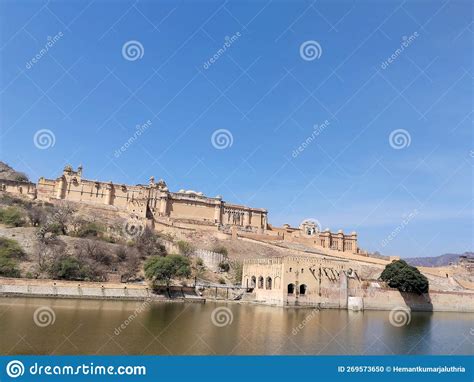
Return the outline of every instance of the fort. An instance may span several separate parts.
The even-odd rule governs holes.
[[[322,229],[316,220],[306,219],[296,228],[287,224],[277,228],[268,222],[268,213],[266,209],[228,203],[220,196],[210,197],[193,190],[170,191],[164,180],[155,181],[152,176],[147,184],[130,185],[86,179],[81,165],[75,170],[68,164],[57,179],[40,178],[36,184],[22,179],[12,180],[0,179],[0,192],[46,202],[79,204],[89,214],[137,220],[151,228],[181,239],[199,242],[200,247],[194,248],[193,255],[199,258],[209,271],[219,275],[219,265],[228,260],[221,254],[205,249],[205,242],[226,241],[233,252],[233,261],[242,262],[241,282],[237,285],[213,285],[207,298],[218,298],[218,288],[224,288],[225,298],[229,298],[229,288],[235,288],[243,300],[278,306],[304,306],[358,310],[373,309],[391,309],[401,306],[428,311],[472,311],[474,294],[469,276],[472,272],[472,263],[466,256],[457,266],[441,267],[417,267],[429,279],[430,293],[425,295],[405,294],[390,288],[379,280],[380,273],[394,258],[371,255],[359,248],[357,233],[344,234],[341,230],[334,232]],[[81,296],[120,298],[133,298],[132,294],[124,295],[121,290],[103,290],[93,287],[80,289]],[[76,293],[66,286],[45,291],[39,287],[22,280],[39,294],[49,294],[75,297]],[[7,281],[0,291],[6,294],[24,294],[25,290]],[[147,294],[146,287],[142,287],[135,298],[141,298]],[[177,243],[165,241],[173,253]]]
[[[344,234],[341,229],[335,233],[326,228],[323,232],[315,220],[304,220],[297,229],[286,224],[282,227],[275,227],[268,223],[268,213],[266,209],[233,204],[224,201],[221,196],[209,197],[200,192],[182,189],[177,192],[170,191],[164,180],[155,181],[152,176],[147,185],[129,185],[84,179],[82,165],[75,170],[68,164],[57,179],[40,178],[36,184],[31,182],[0,180],[1,191],[46,201],[59,200],[105,206],[128,213],[153,224],[184,224],[227,232],[233,231],[270,240],[281,240],[300,243],[314,247],[326,248],[337,251],[356,254],[362,252],[358,247],[356,233]]]

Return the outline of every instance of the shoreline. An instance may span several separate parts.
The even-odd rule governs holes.
[[[351,309],[335,301],[327,301],[323,303],[293,305],[278,304],[273,302],[253,300],[245,298],[237,300],[220,297],[215,297],[205,292],[201,295],[197,294],[194,287],[182,286],[171,286],[170,296],[163,294],[155,294],[147,285],[103,283],[91,282],[59,281],[47,279],[26,279],[0,278],[0,297],[11,298],[37,298],[83,300],[126,301],[148,301],[159,303],[202,303],[211,302],[269,306],[275,308],[318,309],[336,309],[352,311],[390,311],[396,309],[407,308],[413,311],[465,313],[474,313],[474,306],[469,308],[469,304],[439,304],[435,306],[428,304],[411,304],[407,302],[397,301],[390,297],[390,291],[385,294],[389,297],[389,301],[371,301],[367,295],[367,302],[363,304],[361,309]],[[474,294],[468,292],[465,296],[471,300]],[[447,297],[452,293],[446,292],[441,292]],[[432,296],[440,292],[433,291]]]

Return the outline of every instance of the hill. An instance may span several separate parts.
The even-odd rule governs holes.
[[[433,267],[446,266],[452,263],[457,263],[461,255],[467,256],[474,259],[474,252],[466,252],[463,254],[445,254],[437,256],[429,257],[423,257],[403,258],[407,263],[414,266],[420,266]]]
[[[0,161],[0,179],[2,179],[14,181],[29,181],[29,179],[25,173],[19,172],[15,170],[7,164],[3,162]]]

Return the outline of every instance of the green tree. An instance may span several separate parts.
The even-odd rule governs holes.
[[[420,294],[427,293],[429,289],[429,284],[428,280],[417,268],[410,265],[403,260],[396,260],[386,266],[380,277],[384,281],[391,287],[397,289],[401,292],[408,292]]]
[[[68,255],[65,255],[61,257],[53,260],[48,270],[50,276],[54,279],[77,280],[82,280],[90,278],[90,271],[84,263],[73,257]]]
[[[172,254],[165,257],[159,256],[153,256],[146,262],[144,267],[145,271],[145,275],[147,279],[151,280],[154,286],[155,287],[161,284],[164,284],[169,287],[173,278],[188,278],[191,274],[190,259],[180,255]]]

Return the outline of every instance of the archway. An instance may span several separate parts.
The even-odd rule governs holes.
[[[256,277],[254,276],[251,277],[251,281],[250,285],[251,283],[250,287],[252,288],[255,288],[256,286]]]
[[[295,285],[291,283],[289,285],[288,283],[287,289],[287,293],[290,294],[294,294],[295,290]]]
[[[307,285],[305,284],[301,284],[299,288],[299,291],[300,295],[305,295],[307,290]]]
[[[272,288],[272,279],[271,277],[267,277],[266,280],[266,289],[271,290]]]
[[[259,289],[263,289],[264,283],[264,279],[261,275],[258,279],[258,287]]]

